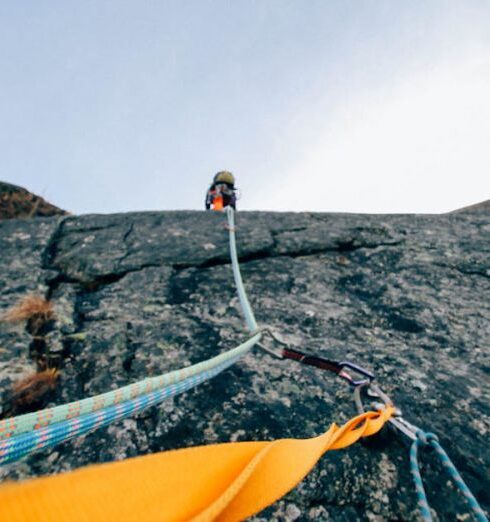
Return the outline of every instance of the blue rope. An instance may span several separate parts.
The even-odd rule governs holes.
[[[254,314],[248,299],[241,275],[237,251],[235,233],[234,211],[232,207],[228,206],[226,209],[228,222],[230,255],[232,263],[232,267],[236,288],[243,313],[248,327],[251,332],[257,331],[258,327]]]
[[[51,447],[57,444],[92,431],[115,421],[140,412],[153,405],[161,402],[167,398],[184,392],[212,378],[236,362],[260,340],[260,335],[254,315],[249,303],[240,273],[234,230],[234,219],[233,210],[229,207],[228,212],[230,251],[234,276],[240,302],[249,328],[254,334],[252,338],[233,350],[204,362],[182,370],[182,375],[191,370],[195,371],[194,375],[183,379],[178,372],[162,376],[158,379],[172,376],[177,379],[174,383],[162,387],[122,402],[117,402],[111,397],[111,403],[104,407],[72,417],[68,417],[63,420],[51,423],[44,427],[32,429],[4,437],[0,437],[0,465],[18,460],[36,451]],[[110,393],[90,399],[91,400],[112,395]],[[147,381],[141,381],[135,384],[140,385]],[[148,383],[153,380],[147,379]]]
[[[235,363],[242,355],[233,358],[211,369],[202,372],[176,383],[125,402],[109,406],[97,411],[82,415],[76,418],[63,421],[26,433],[21,434],[0,442],[0,466],[20,459],[34,452],[51,447],[57,444],[87,433],[116,421],[141,412],[149,407],[159,403],[168,398],[182,393],[212,378]]]
[[[415,484],[419,508],[424,522],[432,522],[432,517],[421,475],[418,459],[418,450],[420,446],[429,446],[435,450],[446,470],[466,499],[478,522],[489,522],[478,502],[471,492],[447,454],[439,443],[438,438],[435,434],[418,430],[416,433],[417,436],[410,449],[410,468]]]

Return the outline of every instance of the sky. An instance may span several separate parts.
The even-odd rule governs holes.
[[[238,209],[255,210],[392,213],[405,212],[427,213],[448,211],[490,198],[490,1],[362,0],[124,0],[44,1],[0,2],[0,180],[21,185],[74,213],[106,213],[142,210],[203,209],[204,194],[215,172],[225,169],[234,172],[241,194]]]

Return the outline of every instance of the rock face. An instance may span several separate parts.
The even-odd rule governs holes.
[[[486,213],[486,214],[490,213],[490,200],[487,200],[482,202],[472,205],[455,210],[453,213],[469,212],[473,213],[477,212]]]
[[[44,217],[60,215],[66,215],[67,212],[49,203],[39,196],[32,193],[21,187],[0,181],[0,220],[5,219],[23,218],[40,217]]]
[[[337,360],[349,360],[373,370],[379,382],[412,423],[438,434],[441,442],[486,510],[490,509],[490,455],[488,449],[490,426],[490,214],[469,211],[444,216],[309,214],[244,212],[237,215],[237,237],[243,277],[259,324],[272,326],[291,347]],[[225,218],[222,214],[194,212],[165,212],[7,221],[0,224],[0,312],[29,292],[41,293],[54,302],[57,318],[40,349],[25,329],[0,323],[0,382],[6,402],[11,384],[34,365],[41,349],[61,371],[60,381],[50,405],[76,400],[202,360],[234,346],[246,337],[229,263]],[[280,361],[257,349],[214,380],[140,415],[2,468],[2,479],[21,479],[173,448],[224,441],[313,436],[324,431],[333,422],[342,423],[355,414],[352,391],[341,379],[290,361]],[[418,521],[415,492],[409,472],[407,440],[387,427],[382,434],[344,450],[328,453],[298,488],[252,520]],[[429,451],[422,457],[428,497],[440,520],[466,520],[467,507]]]

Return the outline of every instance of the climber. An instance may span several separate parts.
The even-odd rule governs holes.
[[[228,171],[220,171],[214,176],[213,181],[206,194],[205,206],[206,210],[221,210],[230,205],[234,210],[236,207],[236,199],[235,179],[232,173]]]

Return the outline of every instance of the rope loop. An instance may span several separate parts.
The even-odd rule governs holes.
[[[418,504],[422,518],[426,522],[432,522],[432,517],[428,501],[422,479],[418,457],[418,447],[430,445],[435,451],[447,472],[468,503],[474,515],[475,519],[479,522],[489,522],[483,510],[445,451],[440,444],[437,436],[433,433],[424,431],[419,429],[416,433],[417,437],[413,442],[410,449],[410,469],[415,485],[416,492],[418,499]]]
[[[424,446],[430,445],[430,446],[434,447],[434,442],[439,443],[439,439],[437,435],[431,432],[424,432],[423,430],[419,429],[416,433],[417,438],[421,443]]]

